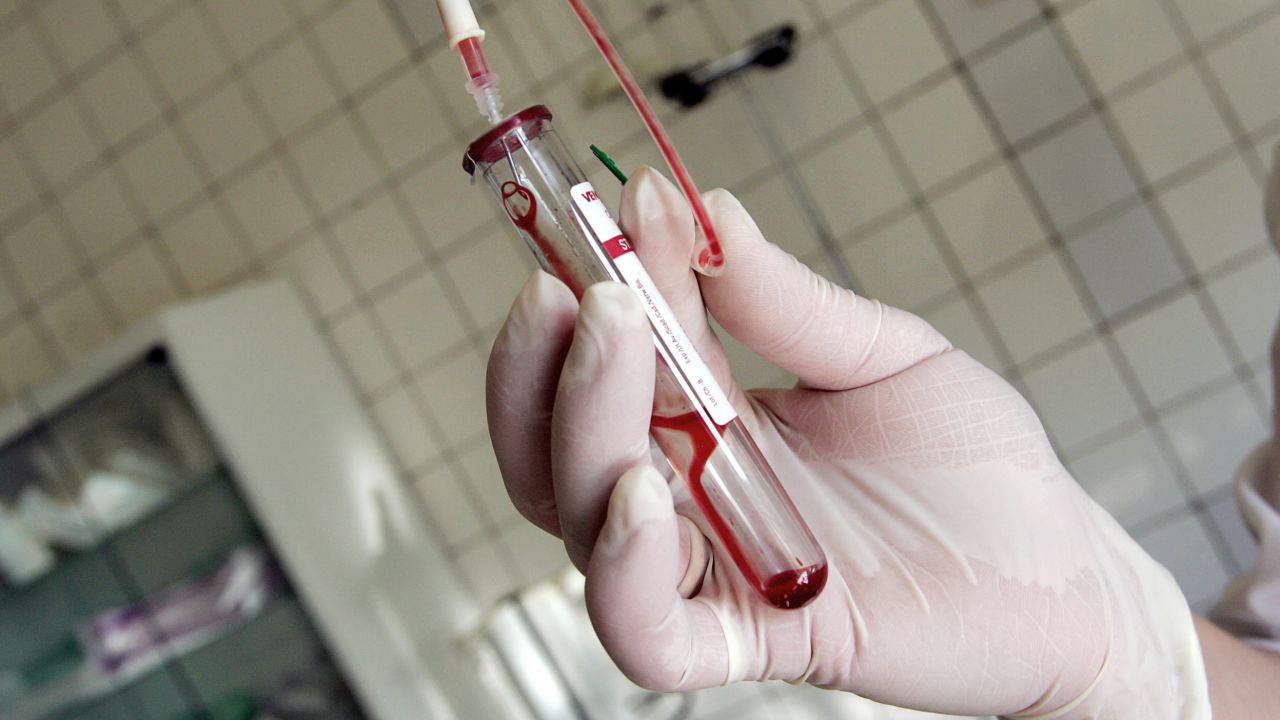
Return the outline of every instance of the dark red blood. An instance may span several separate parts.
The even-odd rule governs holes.
[[[489,74],[489,67],[478,38],[472,37],[461,40],[457,47],[467,72],[470,79],[474,79]]]
[[[717,434],[723,434],[726,426],[714,424],[694,411],[669,417],[655,415],[651,416],[651,427],[660,432],[674,432],[685,436],[691,445],[692,451],[685,479],[692,494],[702,513],[749,584],[773,606],[784,609],[799,608],[811,601],[825,586],[828,567],[824,564],[784,571],[763,580],[754,572],[736,536],[728,524],[714,508],[702,485],[702,476],[707,462],[718,446]],[[716,435],[710,430],[714,426]]]
[[[697,261],[699,266],[705,268],[709,263],[712,254],[708,248],[704,248],[699,253]]]
[[[534,194],[528,189],[512,181],[506,181],[501,187],[502,200],[504,208],[515,226],[530,237],[546,259],[551,268],[553,274],[566,284],[577,298],[581,298],[584,289],[574,276],[569,266],[542,232],[537,223],[538,206]]]
[[[829,569],[825,563],[794,570],[783,571],[767,579],[763,586],[763,593],[774,607],[786,609],[798,608],[804,606],[819,594],[824,587]]]

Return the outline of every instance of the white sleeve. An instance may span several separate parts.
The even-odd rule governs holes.
[[[1259,545],[1257,560],[1250,570],[1233,580],[1210,613],[1210,618],[1229,632],[1250,643],[1280,653],[1280,494],[1273,491],[1280,483],[1266,481],[1269,473],[1280,473],[1268,459],[1273,441],[1269,440],[1248,456],[1237,475],[1235,488],[1238,504],[1246,524]]]

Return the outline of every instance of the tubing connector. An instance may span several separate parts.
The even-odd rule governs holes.
[[[498,86],[498,75],[494,73],[488,73],[469,80],[466,84],[466,89],[472,96],[481,115],[485,116],[492,124],[496,124],[502,120],[503,116],[502,111],[503,103]]]

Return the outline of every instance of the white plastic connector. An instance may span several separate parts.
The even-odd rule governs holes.
[[[469,0],[436,0],[437,6],[442,19],[450,47],[455,48],[464,39],[473,38],[483,40],[485,33],[479,25]]]
[[[497,124],[502,118],[503,103],[498,86],[498,74],[490,73],[467,82],[466,89],[472,96],[480,113],[486,117],[493,124]]]

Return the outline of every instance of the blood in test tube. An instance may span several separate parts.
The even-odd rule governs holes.
[[[531,106],[505,119],[472,143],[464,157],[463,168],[490,186],[510,220],[545,270],[557,276],[580,298],[588,285],[603,281],[625,282],[637,292],[649,318],[658,359],[650,434],[689,491],[715,537],[751,587],[770,605],[783,609],[801,608],[821,593],[827,579],[827,562],[821,549],[735,409],[645,271],[638,256],[551,127],[551,113],[543,106]]]

